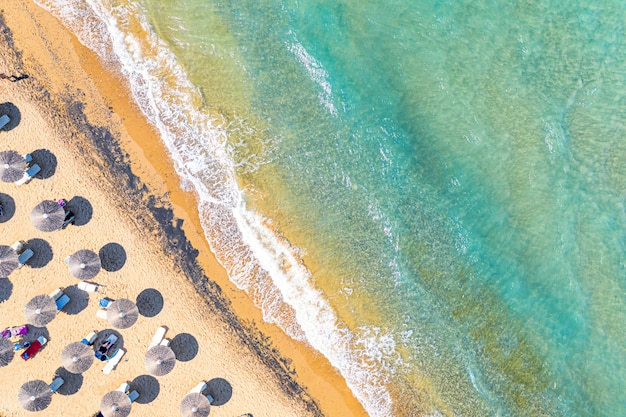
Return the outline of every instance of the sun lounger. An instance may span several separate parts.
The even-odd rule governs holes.
[[[25,324],[20,326],[16,326],[8,327],[1,332],[0,331],[0,336],[6,338],[10,338],[15,337],[29,333],[28,332],[28,328]]]
[[[19,264],[18,268],[20,268],[25,265],[28,261],[34,254],[33,250],[29,248],[25,248],[18,256],[18,260]]]
[[[170,340],[165,338],[158,344],[164,346],[169,346],[170,344]]]
[[[17,252],[18,254],[22,252],[25,242],[21,241],[18,240],[11,245],[11,248]]]
[[[65,214],[66,215],[65,218],[64,222],[61,227],[61,229],[65,229],[69,224],[74,224],[75,222],[75,214],[71,211],[66,211]]]
[[[57,310],[61,310],[69,303],[70,299],[70,297],[66,294],[64,294],[56,300],[56,302]]]
[[[210,395],[206,395],[206,397],[211,405],[212,403],[213,405],[214,400],[215,401],[213,397]]]
[[[129,400],[130,398],[131,403],[138,399],[139,397],[139,393],[135,390],[134,390],[128,394]]]
[[[114,300],[112,300],[106,297],[99,299],[99,307],[100,307],[104,309],[108,308],[109,304]]]
[[[52,392],[55,393],[64,383],[64,382],[63,378],[57,376],[49,386]]]
[[[204,381],[202,381],[199,383],[193,388],[188,392],[190,393],[202,393],[207,387],[207,383]]]
[[[122,392],[126,394],[130,391],[130,386],[127,382],[123,382],[120,386],[121,387],[118,387],[116,391],[118,391]]]
[[[48,295],[56,302],[64,293],[59,287],[52,292]]]
[[[5,115],[0,116],[0,129],[4,128],[10,121],[10,120],[9,116],[5,114]]]
[[[32,166],[28,168],[21,179],[15,182],[16,185],[22,185],[27,183],[31,181],[41,170],[40,166],[37,164],[33,164]]]
[[[116,353],[111,357],[102,370],[104,374],[108,374],[113,370],[115,369],[118,363],[119,363],[126,352],[123,348],[119,348]]]
[[[102,319],[107,320],[107,311],[102,309],[98,309],[96,312],[96,317]]]
[[[163,339],[167,331],[167,328],[163,326],[160,326],[157,330],[151,341],[150,345],[148,346],[148,350],[153,347],[159,345]]]
[[[101,288],[101,286],[97,284],[84,281],[82,281],[77,284],[77,288],[78,288],[84,291],[93,293],[98,292]]]
[[[93,331],[92,330],[86,337],[81,340],[82,343],[88,345],[88,346],[92,346],[95,341],[97,337],[97,332]]]
[[[29,153],[28,153],[24,155],[24,158],[27,164],[27,166],[30,166],[33,161],[32,155]]]
[[[21,355],[22,359],[26,361],[27,360],[31,358],[47,343],[47,339],[43,336],[39,336]]]

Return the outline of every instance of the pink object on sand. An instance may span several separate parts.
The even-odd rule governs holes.
[[[3,330],[0,334],[2,337],[6,338],[10,338],[26,334],[28,333],[28,327],[25,325],[20,325],[22,326],[17,326],[9,327]]]

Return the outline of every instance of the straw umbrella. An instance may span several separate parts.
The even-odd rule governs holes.
[[[69,257],[66,261],[68,265],[70,273],[75,277],[81,280],[91,279],[97,275],[101,268],[101,263],[98,254],[92,251],[84,249],[78,251]]]
[[[50,404],[52,395],[53,394],[48,384],[41,380],[32,380],[34,381],[29,381],[22,385],[18,394],[18,400],[22,406],[26,410],[34,412],[44,410]]]
[[[39,230],[46,232],[50,232],[58,230],[61,228],[65,219],[65,211],[62,206],[55,201],[49,200],[44,200],[36,206],[34,208],[31,212],[30,217],[32,224]]]
[[[5,338],[0,338],[0,366],[6,366],[13,360],[15,350],[12,342]]]
[[[133,325],[137,321],[139,313],[138,308],[135,303],[130,300],[123,298],[111,302],[107,309],[107,319],[112,326],[119,329],[125,329]]]
[[[210,412],[210,403],[207,397],[200,393],[189,393],[182,399],[180,407],[181,414],[185,417],[207,417]]]
[[[0,277],[6,277],[12,272],[19,267],[18,255],[17,252],[9,246],[1,245],[0,248]]]
[[[90,347],[83,343],[79,342],[74,342],[65,347],[62,353],[62,362],[65,369],[72,373],[79,374],[87,371],[92,364],[94,359],[93,351]]]
[[[176,360],[173,350],[167,346],[162,345],[158,345],[149,349],[144,359],[144,365],[149,373],[156,376],[162,376],[167,374],[173,370]]]
[[[12,150],[0,152],[0,178],[5,182],[14,182],[20,180],[24,175],[26,168],[26,161],[24,157],[17,152]]]
[[[131,410],[131,401],[126,393],[119,391],[113,391],[108,393],[102,398],[100,406],[101,410],[100,410],[104,417],[125,417],[129,415]]]
[[[42,327],[52,321],[56,315],[57,311],[56,305],[53,299],[47,295],[37,295],[26,304],[24,312],[25,316],[29,323],[35,326]]]

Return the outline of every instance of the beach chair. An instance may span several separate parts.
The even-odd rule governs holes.
[[[166,338],[165,338],[158,344],[160,345],[168,347],[170,344],[170,340]]]
[[[15,242],[11,245],[11,247],[14,251],[15,250],[16,253],[21,253],[24,247],[25,243],[26,242],[22,241],[19,240]]]
[[[32,342],[21,355],[22,359],[26,361],[36,355],[37,352],[47,343],[47,339],[43,336],[39,336],[34,342]],[[26,344],[23,346],[26,347]]]
[[[64,384],[64,382],[63,378],[57,376],[49,386],[52,392],[52,393],[56,393],[59,388]]]
[[[98,309],[96,312],[96,317],[102,319],[107,320],[107,311],[102,309]]]
[[[25,248],[18,256],[18,261],[19,263],[18,268],[20,268],[25,265],[28,261],[34,254],[33,250],[29,248]]]
[[[200,381],[196,386],[189,391],[189,393],[202,393],[207,387],[207,383],[204,381]]]
[[[86,337],[81,340],[81,343],[85,344],[89,346],[92,346],[95,341],[97,337],[97,332],[95,331],[91,331]]]
[[[134,390],[128,394],[129,400],[130,398],[131,403],[135,401],[139,397],[139,393],[135,390]]]
[[[31,181],[41,170],[40,166],[38,164],[34,164],[28,168],[25,172],[23,177],[19,180],[14,183],[17,185],[22,185],[27,183]]]
[[[82,281],[77,284],[77,288],[87,292],[95,293],[99,291],[102,287],[101,286],[97,284],[84,281]]]
[[[153,347],[159,345],[163,339],[167,331],[167,327],[163,326],[160,326],[157,330],[151,341],[151,342],[148,347],[148,350]]]
[[[70,297],[66,294],[64,294],[56,300],[56,302],[57,310],[60,311],[69,303],[70,299]]]
[[[106,297],[102,298],[100,298],[98,303],[100,308],[106,309],[113,300]]]
[[[27,164],[27,167],[30,167],[33,161],[32,155],[29,153],[28,153],[24,155],[24,158]]]
[[[20,326],[14,326],[5,328],[0,334],[1,337],[7,338],[11,338],[26,334],[28,333],[28,329],[27,325],[22,325]]]
[[[124,392],[122,393],[128,394],[130,390],[130,386],[127,382],[123,382],[116,390],[117,391]]]
[[[48,295],[56,302],[64,293],[61,289],[62,288],[57,288]]]
[[[123,348],[119,348],[115,353],[107,362],[102,371],[104,374],[108,374],[113,370],[114,370],[126,352]]]
[[[65,214],[66,215],[65,218],[64,222],[61,227],[61,229],[65,229],[69,224],[74,224],[75,222],[75,214],[71,211],[66,211]]]
[[[0,129],[4,128],[10,121],[10,120],[9,116],[5,114],[5,115],[0,116]]]

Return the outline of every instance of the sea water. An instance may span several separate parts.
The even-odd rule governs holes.
[[[369,1],[163,0],[35,0],[55,15],[87,45],[128,78],[134,99],[160,133],[185,188],[196,192],[205,236],[234,283],[249,294],[266,318],[327,357],[371,416],[626,416],[626,7],[622,1],[461,1],[410,2],[406,0]]]

